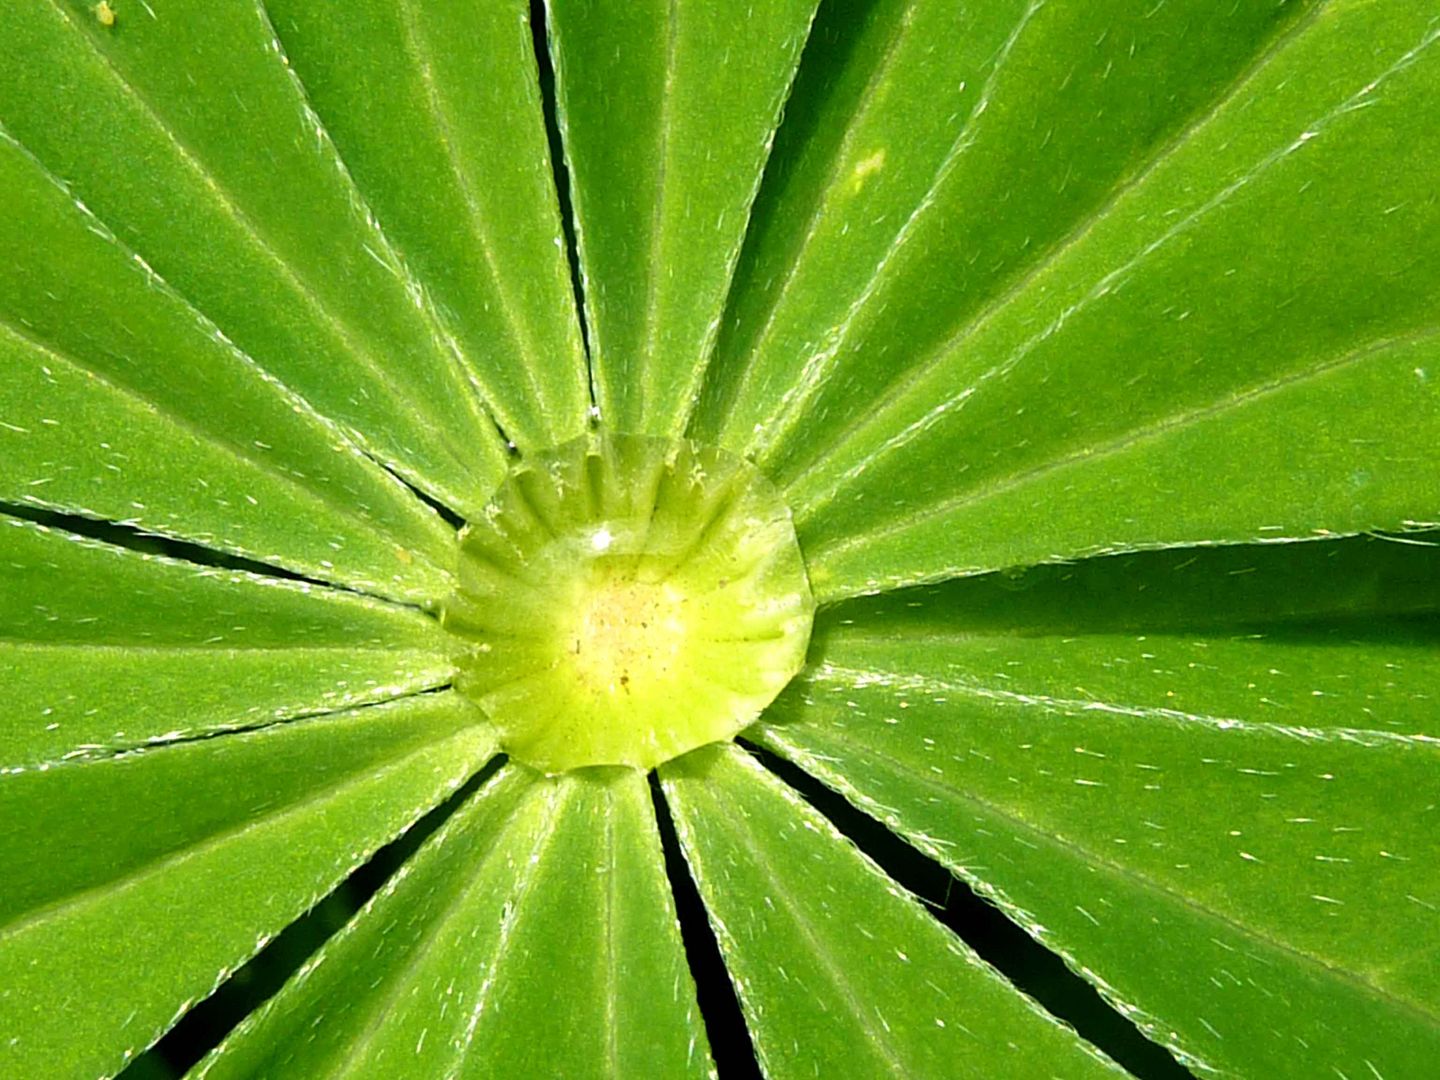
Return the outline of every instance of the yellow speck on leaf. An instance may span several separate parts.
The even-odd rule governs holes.
[[[114,26],[116,21],[116,13],[107,0],[101,0],[93,9],[96,18],[100,25],[108,28]]]
[[[858,193],[862,188],[870,176],[882,169],[885,162],[886,152],[883,146],[857,163],[851,174],[850,185],[852,193]]]

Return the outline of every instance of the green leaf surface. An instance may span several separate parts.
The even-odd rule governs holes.
[[[1440,738],[1432,703],[1440,694],[1440,661],[1432,624],[1400,619],[1280,622],[1243,631],[1025,630],[970,624],[957,587],[950,607],[900,618],[859,618],[823,632],[811,669],[778,703],[755,737],[837,789],[989,896],[1102,989],[1115,1005],[1200,1072],[1306,1077],[1331,1068],[1339,1075],[1420,1076],[1440,1051],[1440,1010],[1433,926],[1440,907],[1440,852],[1435,839]],[[1083,620],[1088,601],[1065,610],[1062,589],[1049,589],[1057,618]],[[1118,573],[1111,578],[1122,595],[1136,586]],[[1427,596],[1436,601],[1433,556]]]
[[[672,437],[681,434],[712,350],[749,212],[816,5],[815,0],[776,0],[747,6],[743,14],[723,4],[676,0],[648,0],[620,5],[584,0],[550,0],[550,49],[555,68],[558,112],[570,174],[597,404],[602,418],[614,431]]]
[[[113,1076],[308,909],[349,904],[339,883],[506,748],[376,896],[199,1067],[218,1076],[714,1076],[644,775],[622,769],[530,770],[511,733],[557,715],[553,700],[493,718],[450,688],[462,649],[487,700],[520,701],[515,640],[568,664],[640,737],[691,729],[697,703],[662,690],[694,623],[702,653],[773,644],[716,560],[712,628],[665,566],[716,537],[761,542],[753,506],[718,489],[677,548],[659,516],[598,514],[703,478],[692,468],[565,477],[545,450],[586,434],[697,440],[686,461],[731,452],[772,482],[794,534],[818,609],[805,668],[744,735],[808,771],[987,897],[1197,1075],[1426,1077],[1440,1058],[1440,398],[1440,8],[1369,0],[989,0],[545,0],[546,42],[533,41],[539,4],[409,0],[39,0],[0,6],[0,686],[0,1077]],[[982,961],[750,752],[717,743],[659,766],[664,794],[764,1070],[772,1077],[1114,1076],[1110,1059]],[[542,628],[532,594],[560,588],[512,539],[575,545],[583,573]],[[457,518],[477,558],[515,564],[515,587],[460,595]],[[561,538],[543,508],[569,501],[587,527]],[[640,673],[662,687],[637,714]]]
[[[833,446],[880,392],[922,363],[969,321],[1009,292],[1170,147],[1313,3],[1240,3],[1220,12],[1204,0],[1163,3],[1056,4],[1007,0],[970,9],[954,1],[836,3],[816,25],[816,39],[834,41],[796,83],[795,101],[806,121],[781,132],[775,170],[757,204],[757,224],[738,277],[743,283],[707,389],[715,404],[730,404],[719,437],[783,468],[815,459],[813,451]]]
[[[529,450],[556,445],[583,432],[589,401],[588,380],[546,141],[527,4],[514,0],[468,5],[373,0],[321,5],[300,0],[268,0],[266,6],[281,42],[326,129],[386,231],[427,289],[501,428],[510,439]]]
[[[121,244],[264,369],[346,428],[377,458],[456,508],[477,510],[502,468],[503,448],[475,393],[456,346],[405,259],[392,244],[339,156],[261,5],[175,0],[129,6],[107,27],[84,0],[48,0],[0,11],[0,39],[5,45],[0,107],[9,136],[45,165]],[[48,256],[23,262],[68,272],[70,258]],[[66,312],[89,310],[72,301]]]
[[[0,1072],[17,1077],[112,1074],[369,856],[465,779],[493,752],[494,740],[477,711],[453,694],[432,695],[244,733],[0,776],[0,861],[7,885],[0,897],[0,1059]]]
[[[1287,627],[1364,626],[1369,619],[1388,616],[1421,616],[1440,611],[1440,533],[1430,532],[1397,537],[1378,535],[1287,544],[1166,549],[1025,568],[861,597],[826,607],[816,620],[813,656],[823,656],[823,642],[832,634],[846,635],[877,626],[887,636],[905,635],[913,640],[961,633],[1065,636],[1099,632],[1241,634],[1253,632],[1280,633]]]
[[[1440,522],[1440,506],[1431,495],[1440,485],[1440,377],[1440,330],[1376,345],[1298,373],[1013,475],[923,511],[904,510],[866,526],[799,525],[817,595],[829,599],[924,580],[1120,551],[1175,546],[1294,540],[1385,530],[1406,531]]]
[[[191,564],[90,541],[0,514],[0,566],[5,569],[6,587],[0,591],[0,684],[6,687],[5,721],[0,726],[0,769],[82,756],[332,711],[442,686],[451,680],[457,644],[421,613],[350,593]]]
[[[1113,1075],[1120,1070],[1011,987],[842,837],[826,820],[741,750],[717,744],[661,766],[660,773],[685,854],[700,890],[748,1022],[762,1067],[769,1078],[824,1076],[1073,1077]]]
[[[594,769],[550,780],[512,763],[462,808],[399,875],[256,1016],[244,1024],[202,1064],[196,1075],[208,1078],[268,1076],[536,1077],[713,1076],[665,877],[647,784],[639,771]]]
[[[832,596],[1044,559],[1168,544],[1273,539],[1429,522],[1422,494],[1434,485],[1434,336],[1440,208],[1429,181],[1440,146],[1430,117],[1440,106],[1440,30],[1428,8],[1339,2],[1314,6],[1273,27],[1257,5],[1242,5],[1232,18],[1254,21],[1251,33],[1211,18],[1208,5],[1165,5],[1150,15],[1181,20],[1165,35],[1151,19],[1117,19],[1110,8],[1046,6],[1016,39],[966,151],[944,180],[956,202],[935,201],[924,216],[958,239],[904,243],[848,333],[843,367],[825,366],[781,451],[761,459],[790,495],[822,595]],[[982,267],[1035,247],[1025,271],[963,303],[967,257]],[[1014,172],[983,151],[991,138],[1032,165]],[[1186,58],[1209,50],[1230,58],[1194,80]],[[1158,86],[1141,71],[1168,51]],[[1085,139],[1064,118],[1100,125]],[[1055,42],[1101,41],[1080,53]],[[1093,37],[1072,24],[1093,19]]]
[[[1042,5],[1025,0],[1007,0],[968,10],[954,2],[849,2],[821,8],[786,114],[739,267],[732,310],[727,313],[694,423],[695,437],[760,456],[794,424],[836,359],[846,319],[884,279],[888,252],[908,240],[924,202],[933,199],[941,177],[968,146],[967,133],[989,99],[989,81],[1005,64],[1016,40]]]
[[[6,136],[0,125],[0,186],[11,209],[0,218],[0,405],[0,499],[136,524],[153,532],[199,541],[315,576],[410,599],[444,592],[451,544],[448,527],[395,480],[369,461],[339,430],[263,372],[99,222],[62,182]],[[45,254],[38,264],[27,256],[38,244]],[[176,357],[183,357],[184,378],[176,378]]]

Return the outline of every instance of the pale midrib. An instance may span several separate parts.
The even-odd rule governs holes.
[[[206,1077],[216,1065],[223,1066],[235,1044],[257,1031],[264,1033],[264,1027],[270,1017],[296,1000],[302,1000],[308,982],[321,968],[320,961],[347,947],[350,940],[371,927],[375,910],[390,899],[409,878],[413,863],[391,877],[348,923],[326,942],[323,951],[299,969],[286,989],[289,996],[274,996],[243,1020],[197,1068],[197,1077]],[[438,853],[459,829],[458,815],[451,819],[429,843],[428,850]],[[438,930],[433,922],[421,938],[420,947],[428,949],[430,940]],[[492,782],[497,785],[505,781],[498,779]],[[452,902],[447,908],[447,912],[456,905]],[[394,995],[387,995],[387,1003]]]
[[[863,460],[820,484],[820,493],[796,500],[802,516],[808,516],[837,496],[843,487],[870,469],[874,461],[896,454],[960,408],[985,383],[1006,378],[1045,341],[1062,330],[1066,323],[1096,302],[1113,293],[1112,286],[1154,254],[1225,206],[1235,195],[1256,182],[1335,121],[1364,107],[1364,100],[1375,101],[1374,92],[1389,79],[1407,70],[1440,36],[1440,27],[1433,26],[1416,46],[1397,57],[1385,70],[1333,108],[1308,122],[1299,135],[1273,149],[1126,260],[1098,278],[1078,300],[1066,306],[1041,330],[1031,335],[956,394],[949,397],[879,445]]]
[[[1374,749],[1385,747],[1415,748],[1425,746],[1440,749],[1440,738],[1421,734],[1405,734],[1380,728],[1307,727],[1243,720],[1231,717],[1189,712],[1172,708],[1121,703],[1088,698],[1055,698],[1044,694],[996,688],[977,683],[965,684],[911,675],[896,677],[894,673],[845,667],[828,663],[803,677],[811,686],[825,683],[854,693],[874,688],[918,695],[954,695],[998,704],[1049,709],[1069,715],[1077,713],[1097,713],[1143,720],[1152,720],[1228,732],[1314,742],[1346,742]]]
[[[821,462],[866,428],[872,426],[897,407],[951,356],[960,350],[1029,289],[1031,285],[1086,239],[1131,192],[1139,188],[1235,99],[1266,66],[1317,20],[1329,0],[1318,0],[1313,8],[1270,42],[1246,68],[1172,138],[1162,143],[1146,162],[1120,183],[1111,194],[988,304],[900,380],[885,389],[862,415],[830,432],[829,438],[815,442],[804,460],[811,464]]]
[[[891,68],[913,22],[913,9],[907,8],[901,10],[875,69],[870,73],[862,90],[860,108],[853,115],[825,172],[815,204],[807,218],[804,228],[780,259],[785,267],[782,279],[767,301],[759,328],[749,334],[746,344],[737,347],[727,361],[748,355],[751,359],[744,367],[730,399],[736,406],[744,402],[758,374],[758,355],[769,337],[791,288],[799,276],[801,257],[810,246],[832,202],[831,196],[838,182],[859,130],[881,97],[877,90],[891,74]],[[732,414],[724,420],[723,430],[727,431],[734,425],[733,407]]]
[[[1072,465],[1091,465],[1119,455],[1147,441],[1159,440],[1269,397],[1291,390],[1335,372],[1398,349],[1424,344],[1440,335],[1440,324],[1370,341],[1356,349],[1235,392],[1224,399],[1161,417],[1105,443],[1081,447],[1060,457],[991,482],[872,529],[853,533],[831,543],[818,545],[807,553],[808,559],[816,565],[841,552],[862,547],[889,536],[904,533],[925,522],[956,513],[988,500],[1035,482]]]
[[[661,261],[665,246],[666,190],[671,168],[671,130],[679,27],[678,0],[668,0],[665,53],[665,69],[658,116],[657,157],[654,204],[649,240],[644,341],[639,358],[640,368],[631,382],[629,420],[639,430],[644,430],[648,377],[659,369],[657,354],[661,292]]]
[[[411,396],[392,380],[387,371],[360,342],[354,331],[331,312],[285,258],[263,237],[254,223],[136,86],[127,79],[97,45],[76,24],[58,0],[48,0],[56,13],[110,75],[115,85],[136,104],[171,145],[181,160],[212,196],[219,207],[250,239],[255,249],[263,255],[341,345],[347,355],[364,366],[376,383],[387,390],[392,404],[408,415],[419,432],[430,431],[436,426],[433,419],[418,411]],[[455,463],[463,470],[465,456],[447,441],[443,444]]]
[[[405,38],[405,45],[420,75],[431,116],[450,172],[455,182],[466,212],[470,233],[483,260],[507,328],[519,355],[521,372],[537,406],[544,415],[546,398],[539,380],[542,362],[508,283],[510,277],[501,273],[494,249],[494,239],[482,212],[471,176],[461,163],[454,137],[454,127],[449,107],[436,82],[429,44],[416,24],[413,0],[397,0],[396,5]],[[470,365],[473,376],[483,388],[487,404],[507,432],[519,432],[523,427],[504,406],[501,397],[488,382],[474,361]]]
[[[390,878],[376,895],[370,899],[353,919],[325,944],[321,958],[348,947],[348,943],[371,927],[376,908],[388,903],[410,876],[406,869]],[[257,1031],[264,1033],[264,1024],[271,1015],[288,1004],[287,999],[276,996],[249,1016],[199,1067],[199,1077],[208,1075],[212,1067],[226,1061],[226,1052],[240,1039]],[[415,946],[418,952],[407,965],[401,981],[406,985],[413,984],[413,972],[421,955],[428,952],[444,923],[460,907],[463,895],[451,900],[437,920],[431,922]],[[428,851],[438,858],[445,845],[464,832],[461,817],[457,813],[416,857],[426,857],[423,852]],[[371,1009],[372,1019],[361,1040],[368,1043],[403,991],[403,985],[385,996],[384,1008]],[[288,1000],[300,1000],[308,982],[320,968],[319,962],[310,962],[300,969],[286,992],[293,996]],[[493,796],[495,787],[508,782],[518,782],[513,769],[508,777],[493,779],[491,788],[476,796],[481,799]],[[348,1043],[349,1053],[334,1068],[348,1068],[356,1044]],[[519,811],[519,805],[512,807],[499,827],[502,831]]]
[[[832,725],[825,734],[857,755],[878,758],[905,776],[908,782],[971,805],[1007,823],[1012,829],[1058,848],[1083,865],[1100,868],[1142,890],[1162,897],[1195,915],[1206,918],[1235,934],[1370,996],[1398,1012],[1408,1015],[1440,1031],[1440,1015],[1402,998],[1351,971],[1336,967],[1323,959],[1248,926],[1129,867],[1125,867],[1064,837],[1046,832],[967,790],[962,790],[932,779],[895,757],[846,736]],[[766,726],[766,740],[783,749],[791,760],[883,821],[890,817],[903,835],[952,872],[973,883],[988,887],[990,883],[950,858],[948,854],[899,822],[898,815],[868,796],[827,765],[827,760],[786,738],[778,727]]]
[[[517,874],[512,891],[513,914],[509,922],[502,925],[486,975],[479,990],[463,1038],[456,1043],[457,1056],[449,1075],[459,1074],[474,1043],[474,1036],[499,977],[500,966],[510,946],[516,928],[531,911],[531,906],[526,904],[547,854],[554,841],[567,808],[573,799],[579,781],[557,782],[547,796],[547,815],[543,833],[537,839],[523,869]]]
[[[263,718],[247,718],[243,711],[226,721],[202,723],[184,730],[153,734],[140,741],[113,744],[87,743],[75,747],[59,756],[9,763],[10,775],[96,766],[156,750],[176,750],[222,737],[253,737],[272,729],[334,718],[351,717],[358,713],[403,708],[427,697],[443,701],[446,696],[435,692],[450,690],[451,673],[437,674],[387,695],[384,687],[365,686],[342,695],[328,704],[313,703],[279,707]],[[6,774],[4,766],[0,766],[0,784]]]
[[[0,122],[0,141],[7,142],[38,172],[74,203],[82,215],[95,221],[89,231],[103,233],[102,239],[113,246],[130,267],[142,267],[149,285],[171,299],[193,317],[197,328],[211,341],[223,348],[229,356],[255,374],[265,387],[273,389],[294,414],[303,418],[303,422],[328,442],[341,444],[363,460],[365,452],[344,428],[315,409],[306,399],[269,371],[233,341],[183,293],[151,267],[138,252],[127,244],[86,205],[75,198],[66,183]],[[309,478],[303,480],[265,458],[254,455],[254,447],[211,432],[207,440],[230,448],[239,456],[273,475],[289,477],[291,481],[309,487]],[[426,517],[407,500],[402,508],[424,529],[434,532],[433,515]],[[370,516],[355,515],[398,538],[398,523],[385,525]],[[0,326],[31,341],[30,334],[0,319]],[[347,490],[348,480],[333,475],[328,482],[341,490]],[[355,513],[355,508],[346,503],[335,502],[336,507],[347,515]],[[313,489],[317,497],[329,500],[328,494],[320,486]],[[73,362],[83,370],[100,376],[90,368]],[[155,404],[136,392],[136,398]]]
[[[415,984],[425,960],[439,944],[444,931],[466,911],[474,897],[488,883],[480,868],[502,849],[496,844],[485,851],[470,875],[470,883],[458,892],[432,920],[421,938],[411,949],[405,964],[385,994],[369,1007],[370,1019],[363,1034],[348,1043],[343,1058],[326,1073],[335,1080],[352,1075],[365,1064],[366,1053],[392,1017],[406,990]],[[530,792],[522,791],[516,804],[509,809],[503,821],[495,824],[495,835],[501,836],[513,826],[524,809]],[[527,886],[526,879],[534,874],[535,862],[517,878],[517,892],[512,892],[517,912]],[[543,844],[553,832],[557,818],[552,795],[546,829],[541,838]],[[512,768],[506,776],[491,782],[498,786],[502,783],[525,783]],[[498,952],[505,947],[502,940],[491,963],[498,963]],[[457,827],[455,835],[463,838],[465,830]]]
[[[375,771],[365,771],[361,766],[337,782],[285,806],[282,810],[215,833],[178,851],[150,860],[120,877],[73,893],[59,901],[28,912],[0,928],[0,946],[97,901],[110,902],[118,895],[140,887],[150,880],[218,850],[252,832],[284,824],[312,809],[339,799],[353,787],[375,784],[409,767],[415,759],[434,754],[443,743],[428,743]],[[445,743],[460,742],[472,737],[470,732],[462,731],[446,737]]]
[[[735,275],[744,247],[755,203],[763,184],[778,130],[783,121],[784,111],[794,88],[806,41],[812,31],[819,5],[811,3],[803,31],[787,59],[787,74],[782,88],[773,102],[753,177],[740,210],[742,227],[736,231],[723,259],[713,318],[706,327],[697,351],[697,357],[677,404],[676,415],[669,429],[672,438],[680,438],[690,430],[695,409],[701,400],[735,282]]]
[[[390,523],[359,517],[346,505],[261,460],[256,460],[230,440],[218,438],[154,400],[112,380],[80,361],[33,337],[0,317],[0,332],[9,336],[23,347],[47,357],[53,362],[85,375],[88,380],[112,393],[133,408],[137,408],[200,443],[245,465],[292,492],[296,499],[323,508],[326,518],[363,522],[410,552],[409,538],[395,531]],[[211,537],[216,547],[261,561],[293,566],[317,577],[342,580],[338,573],[339,567],[330,570],[277,553],[269,553],[244,548],[215,534],[196,530]],[[145,526],[159,534],[186,540],[193,536],[168,525],[156,523]],[[451,576],[420,552],[411,552],[413,558],[421,561],[443,579]],[[401,595],[426,601],[432,599],[428,590],[404,589]],[[377,589],[384,587],[383,581],[353,578],[355,584]],[[373,599],[390,600],[388,596],[365,593]]]
[[[476,391],[458,345],[437,313],[426,288],[415,276],[385,232],[380,219],[357,183],[335,140],[330,134],[295,67],[290,63],[264,0],[254,0],[256,13],[275,46],[276,57],[305,117],[330,151],[331,159],[344,183],[348,200],[359,213],[366,229],[391,260],[386,269],[394,274],[420,313],[431,346],[448,364],[455,388],[476,428],[472,435],[479,434],[492,451],[500,453],[494,419],[487,412]],[[471,459],[463,444],[459,449],[462,466]]]
[[[605,934],[604,976],[605,1057],[609,1067],[608,1077],[619,1078],[625,1075],[620,1069],[618,1001],[619,983],[617,965],[617,944],[615,938],[616,887],[619,869],[616,850],[613,806],[606,806],[603,815],[604,821],[603,840],[607,869],[601,889],[601,913]],[[607,790],[603,795],[607,800],[615,798]]]
[[[112,245],[129,266],[142,266],[149,285],[174,301],[194,318],[197,328],[208,337],[207,346],[217,344],[236,361],[255,374],[263,386],[274,390],[284,403],[327,443],[338,443],[363,460],[364,452],[342,427],[313,408],[309,402],[244,351],[188,298],[155,270],[85,205],[75,200],[67,185],[29,149],[0,123],[0,141],[8,142],[31,166],[75,204],[95,225],[89,231],[103,230],[102,240]],[[401,541],[400,524],[356,513],[355,506],[333,499],[323,486],[312,487],[308,479],[302,479],[263,456],[255,455],[256,448],[214,432],[206,432],[203,440],[231,451],[236,456],[255,465],[267,474],[311,491],[316,498],[329,503],[345,515],[355,517]],[[158,414],[172,418],[176,415],[147,396],[99,372],[43,342],[32,333],[0,317],[0,328],[43,352],[65,359],[74,367],[90,374],[107,385],[122,386],[134,400],[146,403]],[[396,505],[413,518],[418,528],[434,532],[433,515],[426,516],[407,501]],[[327,482],[343,491],[356,479],[331,476]],[[193,434],[201,429],[190,428]]]
[[[757,842],[744,814],[734,814],[724,817],[730,830],[751,854],[754,864],[769,882],[784,910],[790,915],[793,924],[809,947],[810,954],[818,961],[869,1043],[893,1076],[905,1080],[910,1073],[886,1033],[876,1027],[873,1019],[864,1008],[853,987],[825,944],[820,941],[804,912],[804,907],[787,888],[764,853],[763,846]],[[799,814],[810,817],[820,828],[819,836],[831,836],[830,824],[807,806],[790,800],[786,799]],[[751,765],[742,751],[732,749],[729,753],[741,769],[761,769],[758,765]],[[767,785],[777,783],[768,773],[758,779]]]
[[[762,467],[768,466],[804,417],[806,409],[825,386],[834,364],[854,325],[884,280],[891,261],[904,249],[921,220],[936,205],[939,192],[965,154],[979,140],[975,128],[987,112],[990,101],[1018,41],[1036,13],[1044,6],[1045,0],[1030,0],[998,52],[972,107],[944,159],[936,170],[927,189],[869,275],[860,293],[852,302],[840,323],[828,332],[829,344],[806,362],[795,385],[784,394],[777,419],[766,425],[764,438],[757,441],[752,450],[753,460]]]
[[[428,657],[438,662],[449,662],[444,648],[455,649],[442,641],[424,644],[366,642],[357,644],[317,644],[298,642],[288,644],[234,645],[217,642],[160,643],[152,642],[121,643],[89,641],[55,642],[0,635],[0,654],[17,652],[72,653],[89,656],[99,653],[119,654],[194,656],[235,658],[246,657],[292,657],[298,654],[334,656],[368,656],[372,654],[405,658]]]

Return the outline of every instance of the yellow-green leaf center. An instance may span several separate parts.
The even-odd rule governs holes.
[[[443,611],[446,626],[473,645],[461,664],[460,688],[489,713],[509,754],[549,773],[604,763],[648,768],[701,745],[732,737],[756,717],[801,667],[815,608],[789,511],[773,486],[748,463],[719,450],[646,437],[594,434],[522,460],[491,499],[484,516],[461,532],[460,586]]]

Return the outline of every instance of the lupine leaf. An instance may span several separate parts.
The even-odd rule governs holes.
[[[260,2],[218,5],[191,0],[136,5],[107,27],[82,0],[46,0],[0,12],[0,38],[23,63],[6,63],[0,86],[5,129],[148,268],[205,316],[260,366],[354,434],[376,457],[455,507],[477,510],[500,473],[502,446],[431,303],[342,164]]]
[[[991,896],[1036,934],[1066,955],[1148,1031],[1201,1070],[1301,1077],[1323,1066],[1347,1075],[1419,1075],[1440,1048],[1432,927],[1440,904],[1440,855],[1433,829],[1440,732],[1429,704],[1440,692],[1434,623],[1337,609],[1330,618],[1251,623],[1249,630],[1184,628],[1197,614],[1168,554],[1112,572],[1108,582],[1122,597],[1139,583],[1167,591],[1177,625],[1167,631],[1159,609],[1148,619],[1160,632],[1083,629],[1087,610],[1120,610],[1104,593],[1105,576],[1082,571],[1072,590],[1042,580],[1033,615],[1050,603],[1054,630],[1004,626],[983,610],[976,630],[957,588],[917,598],[905,617],[859,613],[825,632],[810,672],[779,701],[758,739],[823,778]],[[1208,562],[1224,576],[1205,590],[1212,611],[1226,611],[1224,578],[1244,571],[1234,552]],[[1302,582],[1262,552],[1259,590]],[[1375,578],[1317,586],[1313,595],[1377,594]],[[1436,562],[1428,551],[1428,570],[1412,580],[1431,611],[1438,605]]]
[[[0,769],[97,754],[331,711],[443,686],[451,680],[456,646],[430,619],[415,611],[337,590],[204,567],[89,541],[58,531],[0,515],[0,564],[6,571],[6,588],[0,591],[0,685],[6,686],[6,719],[0,727]]]
[[[401,874],[262,1011],[243,1026],[204,1063],[196,1075],[212,1079],[265,1075],[426,1077],[439,1075],[473,1077],[553,1076],[586,1077],[713,1075],[664,875],[647,785],[639,772],[627,769],[596,770],[548,780],[523,767],[509,766],[448,822]],[[353,972],[368,972],[363,988],[353,984]]]
[[[803,70],[792,104],[815,114],[782,132],[739,275],[745,285],[717,353],[707,397],[733,405],[717,436],[782,468],[809,462],[868,412],[875,395],[922,366],[970,319],[996,305],[1162,157],[1288,32],[1302,29],[1313,3],[1242,4],[1220,11],[1201,0],[1156,4],[1133,0],[1099,6],[1011,1],[971,9],[953,1],[850,3],[831,7],[815,28],[826,62]]]
[[[317,719],[88,761],[24,770],[0,777],[0,863],[7,883],[0,900],[0,1070],[11,1076],[110,1074],[161,1034],[184,1012],[356,867],[483,764],[495,743],[477,710],[453,694],[428,695]]]
[[[816,0],[776,0],[747,6],[743,16],[725,5],[656,0],[616,5],[584,0],[550,0],[551,46],[567,166],[570,170],[597,403],[602,420],[616,431],[671,436],[682,433],[714,342],[749,211],[814,10]]]
[[[1006,476],[965,495],[870,526],[835,533],[827,522],[807,533],[815,586],[822,596],[838,596],[923,579],[1134,549],[1312,538],[1384,530],[1403,531],[1437,523],[1440,511],[1427,497],[1440,483],[1440,378],[1440,331],[1427,331],[1325,360],[1301,372],[1156,422],[1108,442],[1077,449],[1047,463]],[[963,549],[952,542],[957,532],[968,539]],[[1246,482],[1258,472],[1263,483]]]
[[[5,135],[0,125],[0,177],[9,210],[0,220],[0,360],[7,376],[0,386],[0,499],[136,524],[153,532],[197,540],[314,576],[409,598],[444,594],[450,533],[442,521],[360,453],[339,429],[260,371],[220,330],[156,277],[140,256],[103,227],[61,181]],[[176,378],[176,357],[183,357],[184,378]],[[37,244],[45,257],[27,259]]]
[[[1111,191],[1069,237],[994,301],[966,315],[957,297],[934,294],[963,276],[964,261],[929,263],[943,247],[919,242],[915,284],[907,285],[904,260],[887,269],[872,304],[876,325],[853,330],[849,367],[829,370],[779,456],[761,456],[789,494],[823,596],[1055,558],[1167,544],[1246,541],[1406,526],[1434,519],[1416,503],[1434,482],[1434,336],[1437,260],[1440,209],[1427,182],[1440,146],[1427,119],[1440,104],[1433,12],[1340,2],[1301,14],[1236,77],[1218,77],[1182,131],[1133,163],[1134,177]],[[1189,32],[1170,38],[1118,22],[1094,27],[1104,46],[1082,62],[1103,65],[1086,78],[1068,51],[1052,47],[997,86],[965,156],[985,183],[1007,185],[1007,212],[973,190],[946,212],[927,210],[947,230],[988,229],[999,215],[1023,250],[1036,223],[1023,183],[975,153],[989,127],[1014,153],[1050,129],[1050,113],[1024,98],[1033,86],[1107,119],[1102,154],[1164,94],[1121,90],[1151,51],[1170,46],[1190,54],[1213,32],[1219,50],[1245,39],[1206,17]],[[1042,168],[1071,135],[1060,130],[1061,142],[1030,149],[1042,182],[1071,190],[1066,174],[1103,175],[1103,160],[1085,143],[1058,173]],[[1010,64],[1026,56],[1027,40],[1063,18],[1048,6],[1015,41]],[[986,263],[1006,250],[970,236],[961,247]],[[958,322],[930,340],[922,305]],[[1104,23],[1112,10],[1075,8]],[[1398,414],[1414,421],[1376,429]],[[1183,62],[1163,66],[1182,80]]]
[[[1120,1071],[1020,995],[835,831],[831,824],[734,746],[700,749],[659,769],[679,836],[727,961],[766,1075],[773,1078],[825,1075],[1103,1077]]]
[[[474,602],[454,639],[456,519],[548,543],[544,520],[490,498],[508,471],[582,431],[692,437],[749,458],[786,500],[820,609],[807,668],[746,736],[805,768],[995,903],[1198,1075],[1426,1076],[1440,1055],[1440,851],[1437,847],[1439,535],[1440,21],[1432,5],[1341,0],[993,0],[548,1],[453,5],[412,0],[36,0],[0,8],[0,684],[0,1075],[113,1075],[311,906],[504,748],[510,754],[361,911],[203,1066],[216,1075],[690,1075],[713,1071],[700,1021],[643,776],[622,770],[541,776],[450,680],[458,649],[503,671],[528,605]],[[975,955],[750,753],[724,744],[661,765],[663,791],[763,1067],[770,1076],[1073,1076],[1114,1073],[1111,1062]],[[599,635],[632,623],[599,605],[576,622]],[[736,642],[719,627],[703,645],[722,670]],[[654,493],[637,473],[612,485],[627,500]],[[596,472],[563,494],[600,503]],[[136,1070],[185,1052],[181,1033]],[[652,657],[680,648],[678,614]],[[620,661],[606,692],[634,693]]]
[[[512,0],[474,5],[374,2],[315,4],[297,0],[269,0],[267,6],[278,37],[343,159],[391,238],[430,292],[505,435],[528,450],[555,445],[583,432],[590,396],[550,165],[526,4]],[[380,55],[400,62],[376,63]]]

